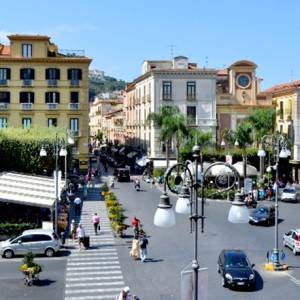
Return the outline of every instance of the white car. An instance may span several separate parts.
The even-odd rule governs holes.
[[[55,253],[59,251],[61,245],[59,240],[57,236],[54,232],[50,230],[39,229],[25,230],[20,236],[9,239],[0,243],[0,255],[6,258],[11,258],[15,255],[23,255],[29,252],[36,254],[43,254],[48,257],[52,257]]]
[[[288,248],[292,249],[294,255],[298,255],[296,254],[300,253],[300,229],[293,229],[283,235],[283,245],[286,247],[290,247]]]
[[[296,190],[292,188],[284,188],[281,195],[281,201],[292,202],[298,202],[298,196]]]

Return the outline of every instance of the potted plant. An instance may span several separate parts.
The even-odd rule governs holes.
[[[32,285],[34,281],[38,280],[38,275],[41,271],[42,273],[42,267],[38,264],[34,262],[34,256],[32,252],[27,252],[29,253],[25,254],[22,265],[19,267],[19,271],[21,271],[24,275],[24,284],[30,286]]]

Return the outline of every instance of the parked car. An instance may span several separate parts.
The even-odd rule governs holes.
[[[117,180],[120,182],[129,182],[130,180],[130,174],[128,169],[126,168],[118,168],[117,171]]]
[[[59,251],[60,247],[60,242],[57,236],[54,232],[50,230],[39,229],[25,230],[21,235],[7,240],[0,243],[0,255],[6,258],[11,258],[15,255],[23,255],[29,252],[36,254],[43,254],[48,257],[52,257]]]
[[[217,264],[218,271],[221,275],[222,281],[222,287],[244,287],[255,288],[255,274],[253,268],[255,264],[251,264],[245,253],[241,250],[222,250],[219,256],[218,261],[218,266]]]
[[[296,254],[300,253],[300,229],[291,229],[291,230],[283,235],[283,245],[286,247],[290,247],[288,248],[292,249],[294,255],[298,255]]]
[[[284,188],[281,195],[281,201],[288,202],[298,202],[298,196],[296,190],[292,188]]]
[[[274,224],[275,220],[275,208],[273,204],[262,204],[258,207],[250,214],[249,219],[249,223],[252,224],[264,224],[269,225]]]

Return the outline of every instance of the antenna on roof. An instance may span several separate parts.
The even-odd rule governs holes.
[[[171,44],[172,45],[169,45],[171,57],[172,60],[174,57],[174,51],[175,45]]]

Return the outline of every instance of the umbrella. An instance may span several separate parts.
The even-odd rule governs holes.
[[[257,176],[258,172],[256,168],[254,166],[247,164],[246,169],[247,176]],[[244,163],[245,162],[241,161],[239,162],[238,162],[232,165],[237,169],[237,170],[241,177],[244,177],[244,173],[243,168]]]

